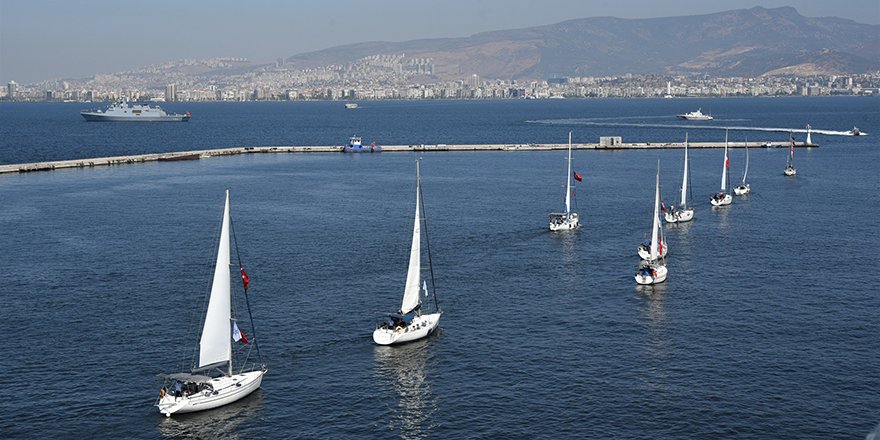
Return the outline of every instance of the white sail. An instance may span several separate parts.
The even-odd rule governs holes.
[[[231,279],[229,266],[230,262],[230,218],[229,193],[227,189],[219,246],[212,287],[206,316],[200,342],[199,367],[225,362],[231,360]]]
[[[571,194],[571,179],[572,175],[571,166],[571,132],[569,132],[568,158],[567,183],[566,189],[565,210],[567,220],[570,216]]]
[[[659,252],[658,246],[659,244],[658,238],[659,240],[660,219],[659,215],[660,209],[659,175],[659,159],[658,161],[658,167],[656,179],[655,202],[652,230],[650,254],[650,261],[658,260]]]
[[[748,145],[747,140],[745,145],[746,155],[746,160],[743,179],[742,180],[742,184],[745,185],[746,181],[749,164],[749,160]]]
[[[416,206],[411,249],[406,282],[400,313],[407,314],[419,305],[420,279],[421,275],[420,228],[420,177],[419,164],[417,161],[417,177]]]
[[[688,171],[688,138],[686,132],[685,148],[684,165],[683,178],[681,188],[681,207],[686,209],[687,205],[687,193]]]
[[[728,136],[726,130],[725,137],[725,145],[724,156],[723,169],[721,183],[721,192],[724,192],[726,189],[727,172],[728,160]]]

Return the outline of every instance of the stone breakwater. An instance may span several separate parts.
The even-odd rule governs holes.
[[[218,149],[210,149],[163,153],[115,156],[99,158],[77,159],[0,165],[0,174],[45,171],[74,168],[88,168],[100,166],[110,166],[162,161],[195,160],[214,157],[244,154],[273,153],[324,153],[343,152],[343,146],[262,146],[260,147],[238,147]],[[568,148],[568,144],[474,144],[470,145],[436,144],[418,144],[416,145],[389,145],[381,146],[381,153],[408,152],[474,151],[527,151],[560,150]],[[571,144],[574,150],[620,150],[643,149],[668,149],[683,148],[685,143],[619,143],[612,145],[606,145],[585,143]],[[724,142],[693,142],[688,144],[689,148],[724,148]],[[786,143],[760,142],[750,142],[748,147],[788,147]],[[743,142],[729,142],[729,148],[742,148],[747,145]],[[815,144],[796,143],[795,147],[819,147]],[[378,154],[376,153],[349,153],[353,154]]]

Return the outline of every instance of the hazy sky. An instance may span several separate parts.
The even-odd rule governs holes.
[[[86,77],[98,73],[107,73],[179,59],[225,56],[245,57],[255,62],[271,62],[277,58],[348,43],[367,41],[402,41],[410,39],[465,36],[484,31],[528,27],[572,19],[599,16],[638,18],[702,14],[758,6],[768,7],[793,6],[803,15],[810,17],[836,16],[870,24],[880,24],[880,0],[728,0],[723,2],[700,0],[514,0],[491,1],[471,0],[310,0],[288,1],[256,0],[157,0],[139,1],[103,0],[0,0],[0,85],[12,80],[25,84],[49,79]]]

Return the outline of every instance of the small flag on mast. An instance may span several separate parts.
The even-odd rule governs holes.
[[[241,276],[244,288],[246,291],[249,287],[249,277],[241,264],[240,263],[240,268]]]
[[[582,181],[582,177],[577,171],[573,171],[575,180],[579,181],[580,182]]]
[[[237,342],[240,341],[245,344],[249,342],[244,332],[241,331],[237,325],[237,322],[233,322],[233,335],[232,333],[233,340]]]

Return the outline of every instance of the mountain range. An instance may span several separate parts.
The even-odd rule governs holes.
[[[802,16],[792,7],[771,8],[756,7],[702,15],[641,19],[602,17],[577,19],[536,27],[479,33],[468,37],[413,40],[402,42],[369,42],[340,46],[292,56],[285,63],[298,69],[348,63],[373,54],[405,53],[408,58],[431,58],[434,66],[433,75],[442,80],[457,79],[473,74],[486,78],[516,79],[561,76],[602,76],[626,74],[706,74],[716,76],[755,76],[781,74],[809,75],[816,74],[860,73],[880,70],[880,25],[870,25],[834,17],[813,18]]]

